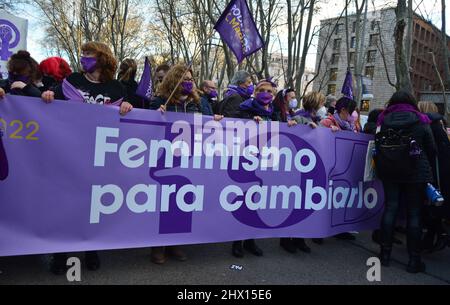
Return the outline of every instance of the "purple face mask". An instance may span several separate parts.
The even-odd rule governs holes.
[[[256,95],[256,99],[259,104],[263,106],[271,103],[273,99],[273,95],[271,93],[267,92],[260,92]]]
[[[191,94],[193,91],[194,86],[193,82],[188,81],[184,81],[181,83],[182,93],[182,94],[187,95]]]
[[[96,69],[97,61],[95,57],[88,57],[82,56],[80,60],[80,62],[82,66],[83,71],[90,73],[94,72]]]
[[[216,98],[218,96],[218,92],[215,90],[211,90],[208,95],[210,98]]]
[[[250,86],[246,88],[246,92],[248,96],[251,96],[254,92],[254,84],[251,84]]]
[[[13,74],[12,73],[8,75],[10,76],[8,77],[11,82],[22,81],[20,82],[28,83],[30,81],[30,77],[21,75]]]

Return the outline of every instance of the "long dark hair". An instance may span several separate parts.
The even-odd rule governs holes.
[[[273,102],[274,107],[276,111],[280,111],[280,117],[283,122],[287,122],[287,113],[288,111],[285,98],[287,94],[291,92],[295,92],[295,90],[291,88],[287,88],[289,89],[285,89],[278,92]]]
[[[418,103],[415,97],[410,92],[403,90],[401,90],[394,93],[389,101],[388,100],[387,107],[399,104],[407,104],[412,106],[418,111],[419,111],[418,107]]]

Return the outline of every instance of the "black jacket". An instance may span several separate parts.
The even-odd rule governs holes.
[[[430,125],[421,123],[417,115],[411,112],[394,112],[394,113],[387,114],[381,127],[381,131],[390,128],[396,130],[396,131],[403,130],[410,132],[422,150],[422,154],[421,154],[416,167],[411,175],[405,177],[400,180],[393,180],[390,182],[401,183],[423,183],[434,182],[431,165],[434,162],[436,154],[436,147]]]
[[[182,104],[177,104],[171,103],[167,106],[166,111],[174,112],[195,113],[201,113],[201,111],[200,104],[193,101],[189,101],[189,102]],[[156,97],[151,100],[150,105],[150,109],[155,110],[159,110],[160,106],[165,104],[167,100],[161,97]]]
[[[126,81],[127,80],[121,80],[120,82],[126,90],[127,94],[127,102],[131,103],[134,108],[148,108],[148,102],[146,102],[140,97],[136,95],[136,91],[138,87],[138,83],[134,80],[130,80]]]
[[[246,100],[243,97],[238,94],[234,94],[225,98],[217,105],[216,109],[213,109],[215,114],[218,114],[223,115],[226,117],[237,118],[241,117],[240,110],[240,104]]]
[[[363,133],[368,134],[375,135],[377,127],[375,122],[367,122],[364,127],[363,132]]]
[[[41,92],[36,86],[32,84],[28,84],[22,89],[11,89],[11,82],[8,80],[1,80],[0,83],[0,87],[4,89],[5,93],[9,93],[13,95],[25,96],[32,97],[41,97]]]
[[[437,149],[437,153],[439,164],[439,170],[441,183],[444,181],[450,181],[450,141],[445,130],[444,129],[442,123],[444,119],[443,115],[437,114],[427,114],[432,121],[431,128],[436,145]]]

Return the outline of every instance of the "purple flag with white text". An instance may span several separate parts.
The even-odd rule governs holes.
[[[353,90],[353,84],[352,75],[350,71],[348,70],[346,74],[346,75],[343,86],[341,92],[344,96],[350,98],[350,99],[354,99]]]
[[[153,86],[151,76],[151,68],[147,56],[145,59],[144,69],[138,87],[136,91],[136,95],[145,99],[145,100],[149,100],[152,98]]]
[[[264,41],[259,33],[248,6],[246,0],[232,0],[228,5],[217,22],[214,28],[218,31],[222,39],[234,53],[239,63],[245,58],[256,52],[264,46]]]

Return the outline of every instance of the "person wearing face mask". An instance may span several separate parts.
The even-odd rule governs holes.
[[[351,122],[351,114],[355,111],[356,107],[356,102],[353,100],[346,97],[342,97],[337,101],[336,106],[336,110],[334,115],[329,115],[326,119],[321,120],[320,124],[325,127],[332,129],[334,132],[343,130],[348,131],[354,132],[354,127]],[[334,236],[335,238],[343,240],[355,240],[355,236],[350,233],[346,232]],[[318,238],[313,241],[318,244],[323,244],[323,238]]]
[[[242,103],[243,102],[251,97],[254,91],[254,86],[252,82],[250,73],[244,70],[240,70],[235,73],[229,85],[224,94],[224,98],[213,110],[215,114],[224,115],[222,116],[227,117],[238,118],[240,115],[240,110],[239,108]]]
[[[261,81],[257,84],[254,97],[250,97],[241,103],[238,110],[238,117],[245,119],[252,119],[257,122],[266,121],[272,121],[273,108],[272,104],[276,90],[276,84],[269,79]],[[256,256],[263,256],[263,252],[257,245],[254,239],[250,239],[243,241],[234,241],[232,245],[232,255],[238,258],[242,258],[244,255],[244,249]]]
[[[29,52],[21,50],[11,56],[7,64],[8,74],[8,79],[3,81],[1,85],[4,92],[14,95],[28,96],[33,97],[41,97],[41,92],[35,84],[42,78],[42,74],[40,72],[38,63],[31,57]]]
[[[54,90],[45,91],[42,95],[43,102],[50,103],[55,99],[66,100],[74,100],[91,104],[116,105],[120,105],[119,114],[125,114],[132,110],[133,106],[127,102],[127,94],[126,90],[119,81],[113,78],[117,68],[117,61],[112,53],[110,48],[105,44],[100,42],[91,41],[82,45],[82,56],[80,60],[82,68],[82,72],[75,72],[70,75],[59,85]]]
[[[321,117],[317,114],[320,108],[324,106],[325,100],[325,96],[319,92],[310,92],[304,97],[303,102],[303,109],[293,112],[290,116],[288,121],[288,125],[291,126],[299,124],[303,125],[307,125],[313,128],[317,128],[320,124]]]
[[[193,74],[192,70],[187,67],[183,64],[179,64],[172,67],[164,78],[162,82],[158,87],[155,98],[154,97],[150,103],[150,109],[155,110],[189,113],[201,113],[200,98],[192,76]],[[167,104],[168,98],[172,95],[170,100]]]
[[[63,58],[57,57],[49,57],[41,62],[39,65],[39,69],[43,75],[42,79],[43,87],[39,89],[43,92],[54,89],[57,86],[62,83],[62,81],[72,73],[72,71],[69,65]]]
[[[201,97],[201,106],[202,114],[205,115],[210,115],[210,116],[214,115],[213,108],[214,108],[216,103],[217,103],[218,92],[217,91],[217,87],[214,81],[208,80],[204,80],[201,85],[200,88],[203,93]]]
[[[350,116],[349,119],[349,121],[353,131],[357,133],[361,132],[361,127],[359,110],[357,107]]]
[[[164,113],[165,111],[189,113],[201,113],[200,97],[192,77],[193,73],[191,69],[182,64],[179,64],[172,67],[164,78],[162,82],[158,87],[156,97],[151,100],[150,109],[154,110],[158,110]],[[187,261],[187,256],[180,246],[165,247],[152,247],[151,261],[156,264],[164,264],[169,256],[174,258],[179,261]],[[217,121],[221,118],[215,118]],[[169,101],[167,99],[171,97]]]
[[[49,90],[42,93],[42,99],[47,103],[51,103],[54,99],[67,100],[71,99],[76,101],[93,104],[101,104],[105,105],[120,104],[119,113],[123,115],[131,111],[133,107],[130,103],[123,101],[126,97],[126,91],[119,81],[115,80],[114,76],[117,66],[117,62],[110,49],[106,44],[98,42],[89,42],[82,45],[82,56],[80,61],[82,66],[82,73],[73,73],[63,80],[62,84],[56,86],[54,90]],[[53,255],[50,264],[50,268],[51,272],[58,275],[65,274],[67,269],[67,253],[59,253]],[[96,251],[89,251],[84,253],[87,269],[94,271],[100,268],[100,259]]]
[[[353,100],[346,97],[341,97],[336,104],[336,111],[334,115],[330,115],[324,119],[320,123],[325,127],[330,128],[334,131],[344,130],[345,131],[355,131],[351,124],[351,114],[355,111],[356,107],[356,102]]]
[[[287,88],[278,92],[273,102],[274,112],[273,110],[272,120],[282,122],[288,122],[288,116],[292,114],[294,110],[298,109],[298,102],[296,98],[295,90],[291,88]]]

